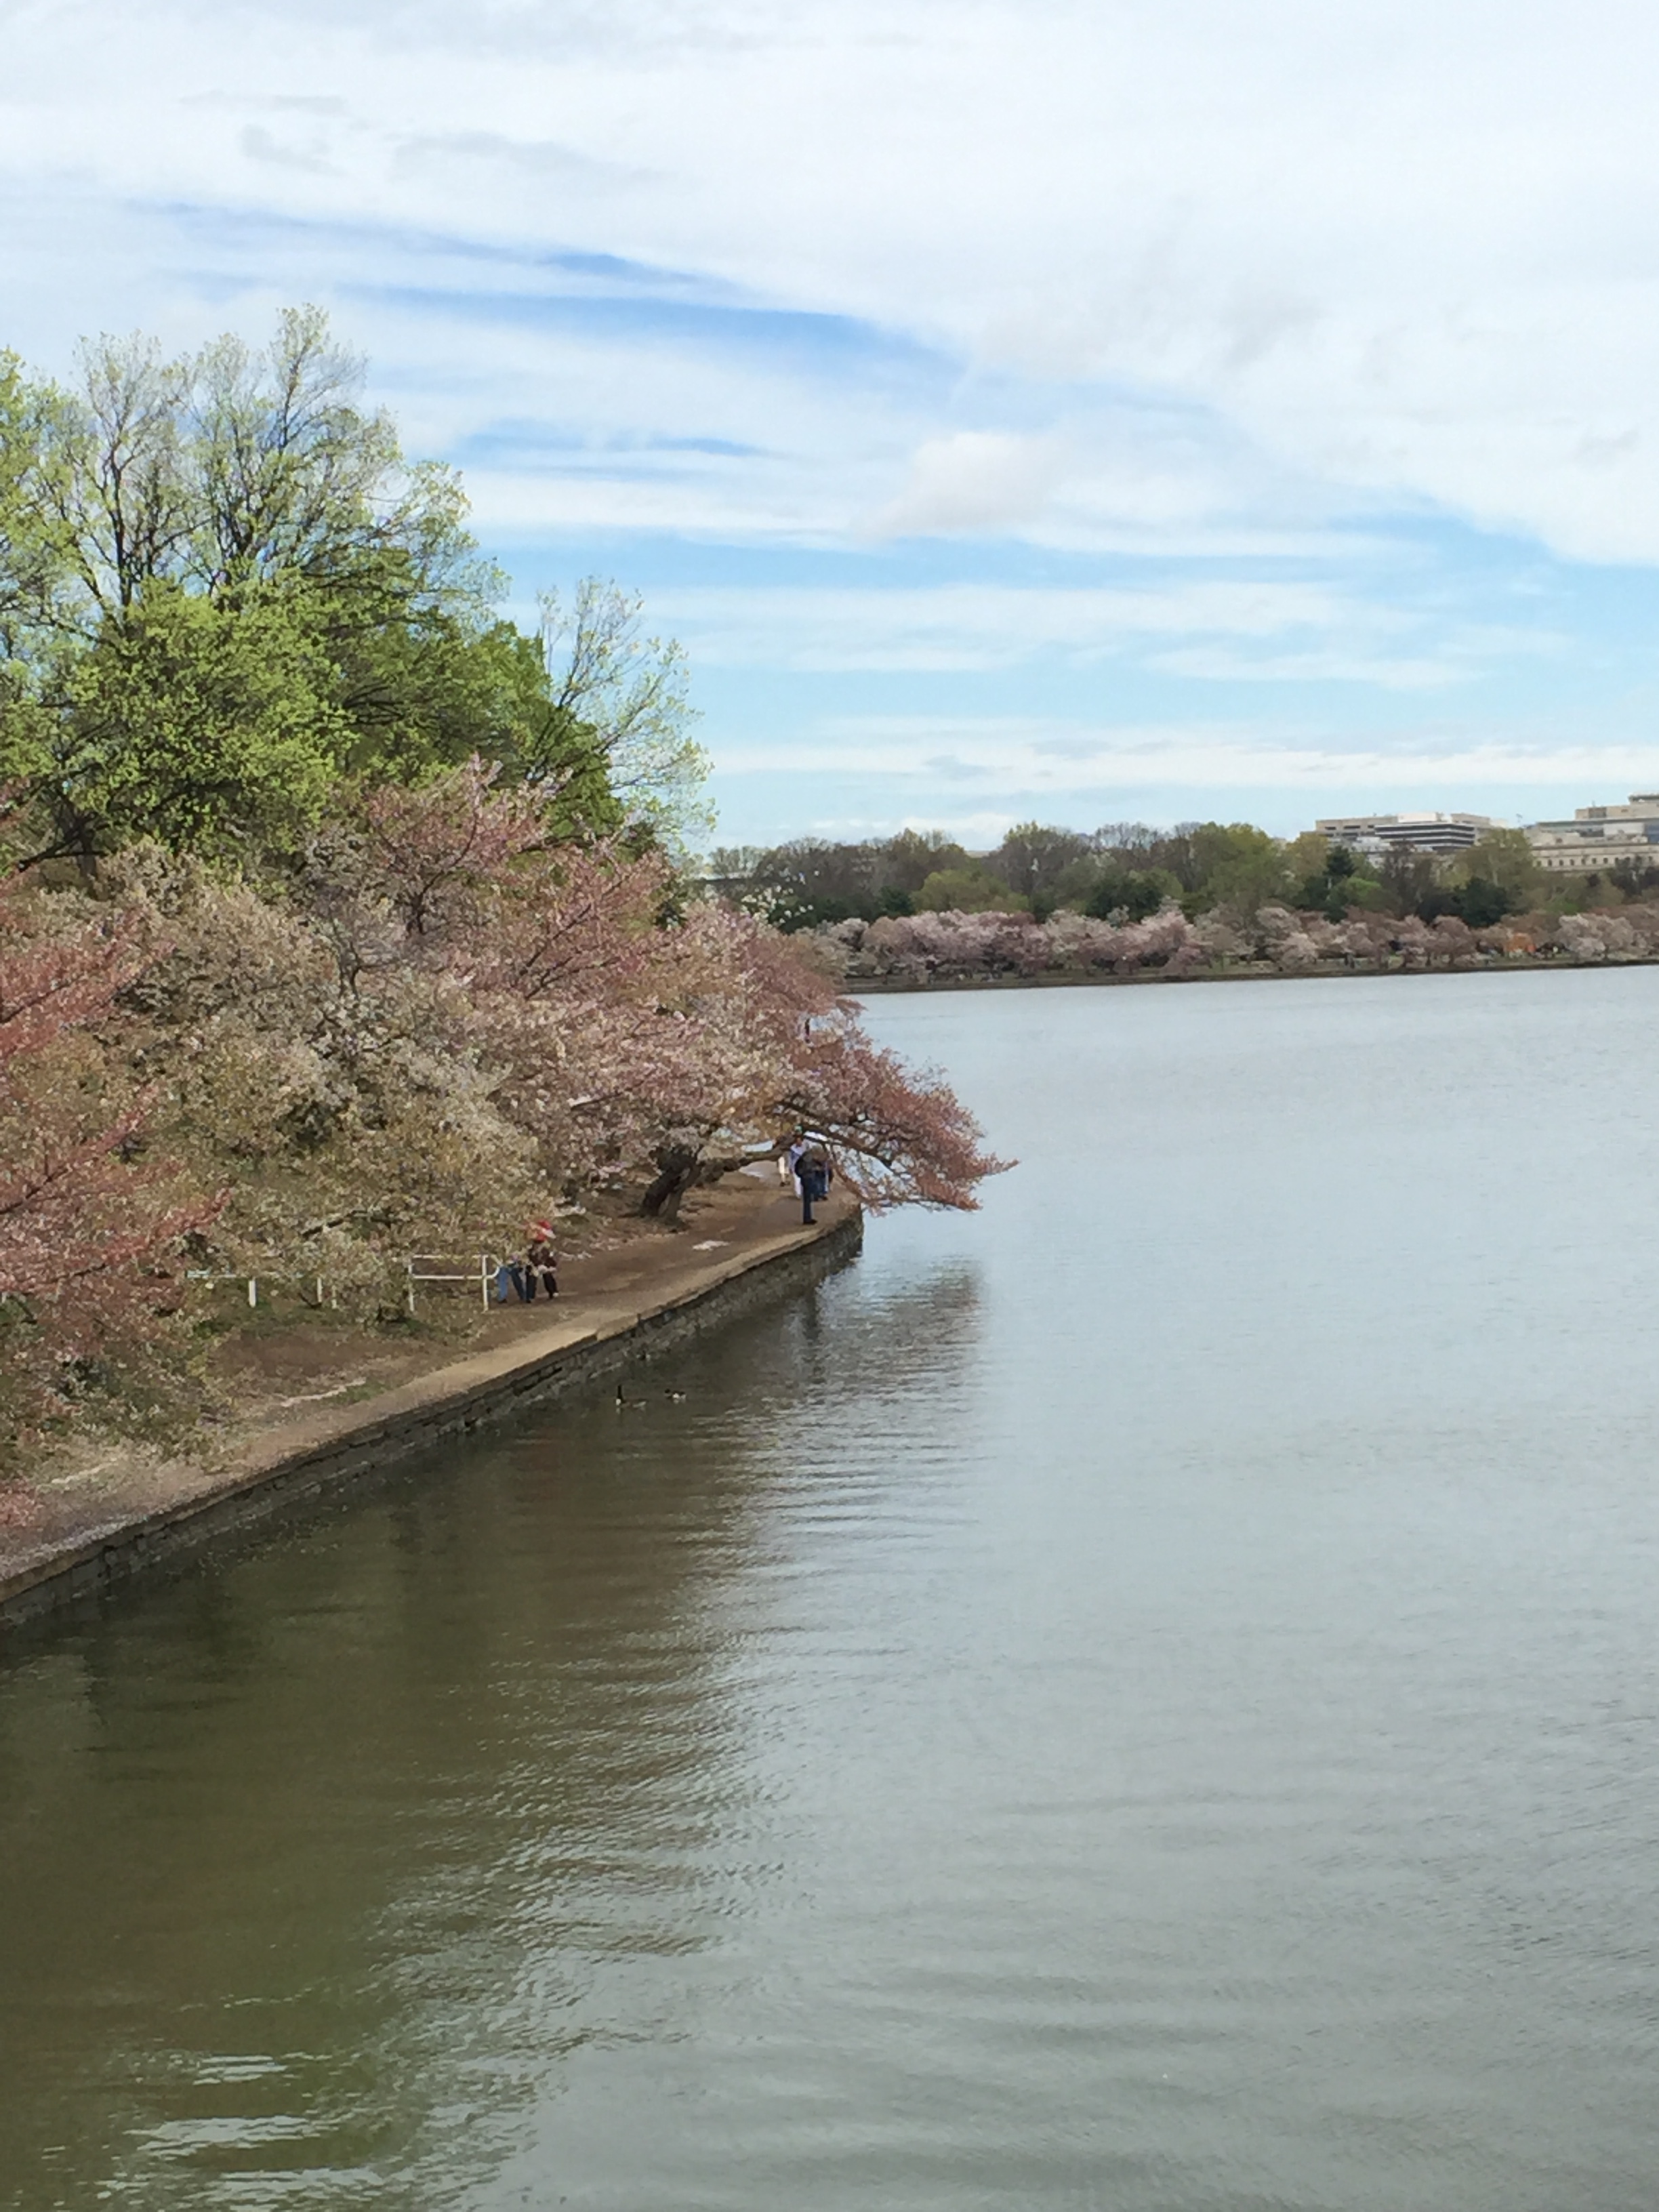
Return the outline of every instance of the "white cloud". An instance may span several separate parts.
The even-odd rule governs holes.
[[[49,208],[57,191],[220,203],[321,220],[411,224],[520,246],[564,244],[707,271],[765,297],[856,316],[1053,382],[1104,379],[1199,403],[1277,455],[1291,476],[1448,507],[1588,557],[1659,557],[1659,302],[1650,281],[1659,198],[1650,125],[1659,81],[1659,19],[1633,0],[1362,0],[1334,11],[1320,0],[1174,0],[1154,9],[1059,0],[807,0],[783,14],[726,0],[580,9],[538,0],[458,11],[368,0],[347,6],[72,0],[10,13],[0,121],[4,166]],[[1020,527],[1040,520],[1059,487],[1043,476],[1050,424],[963,421],[912,428],[913,481],[869,501],[926,528]],[[115,283],[112,254],[100,254],[83,281]]]
[[[1407,690],[1455,684],[1507,658],[1546,656],[1560,647],[1547,633],[1451,623],[1436,609],[1434,623],[1400,605],[1376,605],[1350,589],[1322,581],[1186,578],[1155,586],[1080,588],[961,584],[928,588],[669,589],[653,601],[659,617],[685,637],[701,665],[828,672],[988,672],[1057,657],[1079,668],[1126,653],[1141,653],[1150,666],[1212,681],[1357,682]]]
[[[1034,521],[1042,512],[1065,468],[1065,450],[1054,439],[986,432],[961,431],[925,441],[912,457],[908,480],[897,496],[872,520],[872,534],[889,537],[962,532],[1001,534]]]
[[[707,731],[724,766],[769,715],[792,769],[815,736],[823,679],[983,680],[984,700],[1037,695],[1077,714],[915,738],[935,783],[1059,776],[1109,660],[1149,747],[1171,715],[1158,788],[1288,790],[1325,775],[1385,793],[1654,784],[1650,751],[1533,733],[1659,724],[1645,607],[1615,578],[1593,607],[1583,564],[1659,562],[1658,15],[1632,0],[482,0],[464,10],[431,0],[0,0],[8,39],[0,87],[0,340],[61,371],[79,332],[140,325],[182,347],[228,324],[258,333],[284,301],[320,298],[365,350],[414,450],[457,455],[486,537],[534,584],[672,549],[657,573],[683,579],[716,548],[750,587],[653,590],[652,610],[739,705]],[[1484,684],[1466,736],[1431,743],[1393,708],[1462,702]],[[1263,687],[1295,684],[1332,726],[1269,727]],[[1518,601],[1528,538],[1558,555],[1528,629]],[[757,547],[778,574],[870,578],[867,589],[758,589]],[[1111,776],[1149,757],[1117,732]],[[1431,524],[1448,514],[1494,534],[1491,544]]]
[[[947,781],[975,781],[1026,794],[1061,793],[1084,799],[1095,793],[1180,790],[1205,794],[1244,790],[1297,794],[1365,788],[1387,797],[1417,792],[1430,797],[1473,788],[1545,789],[1564,781],[1585,788],[1621,793],[1653,777],[1653,749],[1628,744],[1529,746],[1452,735],[1437,744],[1419,736],[1395,747],[1338,744],[1264,726],[1241,728],[1236,721],[1108,725],[1018,717],[868,715],[825,718],[817,734],[820,766],[840,776],[892,778],[945,774]],[[799,746],[759,738],[728,747],[720,768],[730,777],[800,769]]]

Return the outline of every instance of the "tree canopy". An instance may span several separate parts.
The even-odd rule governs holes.
[[[1465,850],[1443,854],[1401,844],[1364,851],[1315,830],[1283,842],[1251,823],[1205,821],[1159,828],[1133,822],[1110,822],[1089,833],[1029,821],[1012,827],[992,851],[975,855],[944,831],[908,829],[891,837],[854,843],[804,838],[769,849],[726,849],[713,855],[710,888],[787,931],[937,913],[1052,915],[1069,912],[1107,922],[1139,923],[1175,906],[1192,921],[1213,914],[1235,928],[1248,928],[1263,909],[1283,906],[1339,923],[1357,914],[1455,920],[1478,929],[1547,903],[1557,914],[1591,898],[1642,898],[1659,886],[1659,866],[1648,866],[1644,848],[1594,876],[1547,878],[1523,830],[1492,828]]]
[[[30,795],[36,854],[91,860],[145,836],[200,854],[293,848],[343,778],[414,784],[477,756],[535,789],[556,826],[604,835],[630,824],[670,838],[694,822],[706,759],[694,742],[684,658],[676,644],[641,635],[639,600],[597,578],[580,583],[568,606],[548,599],[538,635],[526,635],[498,613],[507,579],[480,555],[454,471],[405,457],[391,417],[363,402],[363,364],[335,344],[320,311],[289,309],[263,349],[229,336],[177,360],[142,337],[88,343],[73,391],[29,378],[14,356],[0,356],[0,778]]]
[[[972,1206],[975,1183],[1000,1166],[950,1091],[876,1048],[818,962],[753,914],[691,893],[679,842],[701,823],[704,775],[681,648],[647,632],[639,597],[599,577],[544,598],[532,632],[502,616],[505,579],[479,553],[454,473],[409,458],[318,311],[292,310],[263,349],[228,337],[176,360],[142,338],[88,344],[72,391],[0,362],[0,1479],[31,1434],[101,1423],[173,1432],[204,1398],[216,1279],[327,1281],[331,1321],[375,1326],[401,1306],[414,1250],[508,1249],[526,1218],[592,1202],[672,1219],[687,1191],[811,1127],[864,1202]],[[961,850],[900,840],[902,880],[916,890]]]

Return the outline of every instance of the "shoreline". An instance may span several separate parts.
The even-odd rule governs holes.
[[[995,989],[1173,987],[1262,981],[1345,981],[1365,979],[1478,975],[1497,975],[1528,972],[1583,972],[1659,966],[1659,957],[1612,957],[1599,960],[1520,956],[1454,966],[1339,968],[1328,965],[1286,970],[1269,965],[1205,969],[1173,976],[1154,969],[1122,975],[1103,971],[1060,970],[1036,973],[933,976],[922,979],[898,977],[845,977],[839,987],[848,998]]]
[[[148,1510],[115,1510],[88,1528],[43,1541],[0,1540],[0,1639],[11,1629],[90,1597],[320,1492],[386,1469],[449,1439],[511,1419],[522,1411],[610,1376],[771,1300],[808,1286],[854,1259],[863,1243],[863,1212],[846,1199],[830,1203],[817,1224],[772,1235],[720,1260],[689,1251],[665,1267],[642,1303],[630,1297],[594,1301],[537,1329],[434,1366],[409,1381],[348,1405],[289,1419],[242,1444],[222,1464],[185,1471],[179,1494]]]

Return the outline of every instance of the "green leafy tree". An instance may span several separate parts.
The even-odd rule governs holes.
[[[726,896],[785,931],[794,931],[854,917],[872,918],[878,909],[873,879],[872,848],[805,837],[770,849],[743,854],[716,854],[716,872]]]
[[[714,826],[702,792],[712,763],[694,737],[686,658],[678,641],[645,635],[641,629],[642,599],[612,582],[590,577],[579,584],[568,606],[555,592],[541,597],[541,641],[550,707],[539,750],[532,741],[524,763],[528,774],[561,776],[570,760],[573,739],[587,747],[624,817],[676,848]]]
[[[1285,866],[1297,886],[1292,895],[1295,905],[1303,911],[1316,910],[1333,922],[1341,921],[1352,908],[1372,909],[1382,904],[1382,890],[1379,879],[1367,872],[1360,857],[1349,845],[1314,832],[1293,840],[1285,851]]]
[[[1441,871],[1434,855],[1402,845],[1392,845],[1382,859],[1380,876],[1386,910],[1401,918],[1419,912],[1423,902],[1439,888]]]
[[[1457,894],[1456,916],[1472,928],[1491,927],[1503,919],[1514,907],[1510,893],[1501,885],[1483,876],[1471,876],[1461,887]]]
[[[720,896],[788,932],[853,918],[868,920],[913,912],[917,896],[930,875],[973,866],[963,848],[943,833],[903,830],[890,840],[851,843],[804,838],[767,850],[750,848],[717,850],[712,859],[708,884]]]
[[[1287,842],[1284,848],[1285,863],[1294,880],[1304,880],[1323,873],[1334,841],[1319,830],[1303,832]]]
[[[881,897],[890,894],[908,898],[912,902],[929,876],[942,870],[969,865],[967,851],[945,833],[906,828],[875,848],[876,875]]]
[[[986,866],[969,865],[936,871],[925,880],[914,901],[918,912],[1017,912],[1027,910],[1030,902],[1023,894],[1013,891]]]
[[[1624,860],[1616,864],[1609,872],[1609,880],[1624,898],[1634,899],[1650,896],[1659,885],[1659,866],[1651,858],[1642,860]]]
[[[1035,910],[1051,910],[1060,896],[1060,887],[1067,866],[1090,856],[1092,841],[1083,834],[1031,821],[1010,828],[996,850],[988,856],[987,866],[1012,890],[1023,894]]]
[[[1523,830],[1498,829],[1485,832],[1474,845],[1446,863],[1443,873],[1449,883],[1468,884],[1480,879],[1504,892],[1507,902],[1505,911],[1522,911],[1541,896],[1546,884],[1545,873]]]
[[[59,565],[40,510],[33,478],[38,459],[46,441],[51,406],[45,394],[27,381],[17,356],[0,349],[0,665],[21,669],[32,639],[46,617]]]
[[[599,583],[579,586],[572,623],[526,638],[495,613],[507,580],[479,556],[454,472],[404,458],[390,417],[362,404],[362,363],[335,345],[319,310],[289,310],[264,349],[225,337],[190,359],[168,360],[149,341],[102,339],[85,349],[76,392],[29,382],[11,356],[0,357],[0,775],[27,782],[40,819],[37,851],[88,857],[148,834],[184,850],[292,839],[340,778],[415,782],[477,755],[538,787],[556,829],[611,831],[630,818],[655,836],[690,817],[705,758],[684,734],[690,713],[679,648],[638,635],[638,603]]]
[[[1177,879],[1169,872],[1154,869],[1130,869],[1111,863],[1100,873],[1084,909],[1089,915],[1104,920],[1121,916],[1137,922],[1157,912],[1169,900],[1179,898],[1181,887]]]
[[[1194,908],[1224,907],[1243,915],[1253,915],[1261,907],[1282,901],[1291,889],[1284,847],[1267,833],[1248,823],[1206,823],[1198,826],[1189,836],[1198,878]]]
[[[314,633],[273,589],[228,605],[159,585],[146,591],[101,645],[74,665],[66,689],[67,710],[54,720],[41,775],[57,784],[56,826],[62,848],[77,854],[112,850],[150,836],[175,849],[224,854],[245,843],[289,846],[327,805],[349,742],[349,725],[334,695],[333,667]]]
[[[1184,822],[1165,831],[1139,822],[1102,824],[1090,841],[1103,862],[1115,863],[1128,870],[1160,869],[1174,876],[1184,896],[1198,892],[1203,882],[1205,864],[1197,842],[1200,830],[1212,826]]]

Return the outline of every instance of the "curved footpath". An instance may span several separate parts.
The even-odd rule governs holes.
[[[533,1306],[499,1313],[496,1340],[366,1399],[282,1419],[211,1467],[172,1462],[166,1470],[165,1498],[143,1509],[93,1490],[72,1526],[0,1531],[0,1630],[93,1593],[276,1510],[623,1370],[705,1329],[812,1283],[854,1257],[862,1243],[862,1212],[845,1196],[825,1202],[817,1226],[784,1225],[793,1206],[756,1195],[738,1232],[700,1250],[688,1234],[629,1249],[640,1261],[601,1291],[585,1296],[576,1285],[544,1323]]]

